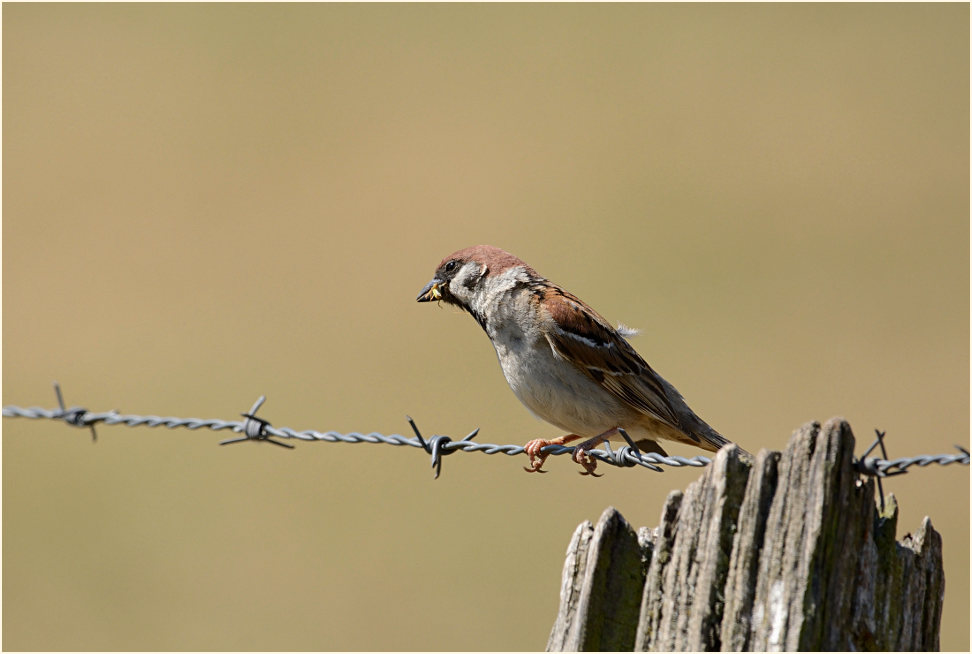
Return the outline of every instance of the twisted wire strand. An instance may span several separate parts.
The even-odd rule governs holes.
[[[244,437],[222,442],[226,444],[250,440],[267,440],[271,437],[307,441],[384,444],[416,447],[430,451],[430,442],[439,439],[439,454],[433,460],[433,465],[440,469],[441,457],[459,451],[514,456],[524,453],[523,445],[479,443],[469,440],[476,432],[461,440],[454,440],[446,436],[437,435],[426,441],[418,432],[414,438],[396,434],[385,435],[377,432],[368,433],[304,430],[299,431],[288,427],[274,427],[252,415],[263,401],[262,396],[244,420],[204,419],[121,414],[116,411],[92,412],[80,407],[46,409],[35,406],[24,408],[12,405],[3,406],[2,417],[60,420],[77,427],[92,427],[96,424],[155,427],[197,429],[206,428],[214,431],[229,430],[235,433],[243,433]],[[658,465],[704,467],[712,461],[701,455],[690,458],[649,453],[638,454],[629,447],[623,447],[616,451],[610,449],[588,451],[589,455],[607,464],[622,467],[639,466],[659,471]],[[556,456],[573,453],[576,447],[552,444],[542,448],[543,453]],[[248,425],[255,421],[259,428],[248,431]]]
[[[457,451],[514,456],[525,452],[522,445],[503,445],[473,442],[478,428],[459,441],[440,434],[425,439],[412,419],[408,418],[415,437],[391,434],[302,430],[298,431],[287,427],[274,427],[267,421],[254,415],[266,399],[261,396],[242,420],[204,419],[121,414],[116,411],[92,412],[82,407],[65,408],[59,386],[54,384],[60,408],[50,409],[34,406],[26,408],[10,405],[2,407],[2,417],[61,420],[72,426],[90,428],[95,439],[95,424],[175,428],[225,430],[244,435],[222,441],[222,445],[250,440],[265,441],[288,448],[295,446],[275,439],[311,441],[384,444],[422,448],[431,455],[436,478],[441,471],[442,458]],[[877,438],[860,459],[855,459],[855,468],[862,474],[881,478],[905,473],[912,466],[945,465],[956,464],[969,465],[969,451],[957,445],[958,454],[921,455],[888,460],[884,451],[883,432],[877,431]],[[684,467],[703,467],[712,462],[710,458],[700,455],[689,458],[640,452],[623,432],[629,444],[614,451],[607,442],[604,449],[590,450],[589,455],[607,464],[619,467],[638,466],[661,472],[661,466]],[[541,451],[554,456],[573,453],[576,447],[552,444],[544,447]],[[879,445],[885,458],[866,456]]]
[[[860,464],[869,467],[873,467],[876,471],[877,476],[890,476],[899,472],[906,472],[908,468],[912,466],[925,467],[932,464],[947,465],[956,463],[969,465],[969,452],[957,446],[960,452],[956,454],[922,455],[891,460],[877,459],[866,459]]]

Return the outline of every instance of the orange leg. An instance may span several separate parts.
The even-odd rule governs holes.
[[[542,439],[535,439],[529,442],[523,447],[530,460],[530,467],[523,467],[527,472],[547,472],[541,469],[546,459],[549,454],[539,451],[544,447],[551,444],[564,445],[582,437],[575,434],[570,434],[550,440]],[[595,473],[597,462],[587,454],[587,450],[592,449],[618,432],[618,428],[612,428],[595,437],[588,440],[576,446],[573,456],[574,461],[584,467],[585,471],[579,474],[598,477],[602,476]]]
[[[549,454],[539,451],[544,447],[551,444],[562,445],[581,438],[574,434],[569,434],[551,440],[541,439],[535,439],[528,442],[524,447],[524,451],[529,457],[530,463],[530,467],[523,467],[528,472],[547,472],[541,469],[541,468]]]

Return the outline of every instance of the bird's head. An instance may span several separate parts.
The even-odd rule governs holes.
[[[476,303],[475,299],[483,293],[490,281],[513,268],[519,267],[534,273],[523,261],[502,249],[487,245],[478,245],[459,250],[445,257],[438,266],[433,277],[416,298],[418,302],[441,301],[470,310]]]

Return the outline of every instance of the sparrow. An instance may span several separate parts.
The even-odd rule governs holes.
[[[489,336],[508,384],[529,412],[568,433],[555,439],[533,439],[523,447],[531,462],[527,472],[540,472],[548,454],[542,448],[584,439],[574,450],[573,459],[585,469],[581,474],[595,476],[596,462],[587,452],[608,439],[620,440],[623,428],[641,450],[667,455],[657,441],[666,440],[693,445],[714,452],[731,443],[694,413],[676,389],[652,369],[625,338],[637,332],[620,324],[617,329],[586,303],[547,279],[515,255],[487,244],[454,251],[440,262],[433,277],[416,298],[418,302],[441,301],[467,311]]]

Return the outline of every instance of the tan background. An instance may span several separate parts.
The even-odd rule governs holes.
[[[876,428],[887,429],[892,456],[947,452],[969,441],[969,5],[463,5],[12,5],[3,6],[3,404],[54,406],[51,380],[62,382],[68,403],[141,414],[233,418],[267,393],[263,415],[281,427],[408,434],[407,412],[429,433],[460,435],[479,425],[481,442],[518,443],[557,431],[533,419],[507,389],[485,336],[466,315],[413,301],[443,255],[483,241],[510,249],[607,315],[644,329],[634,344],[713,425],[749,449],[780,448],[803,421],[845,415],[865,447]],[[609,470],[599,481],[581,477],[560,457],[544,476],[522,473],[523,458],[452,455],[437,482],[421,452],[377,445],[301,444],[293,451],[252,444],[218,448],[222,433],[102,427],[95,446],[85,432],[54,423],[4,419],[3,424],[3,645],[5,649],[540,649],[555,615],[563,553],[575,526],[613,504],[635,525],[656,525],[665,494],[696,479],[696,471]],[[969,648],[969,469],[955,466],[920,470],[885,484],[901,501],[900,537],[929,514],[945,538],[947,584],[942,647]]]

